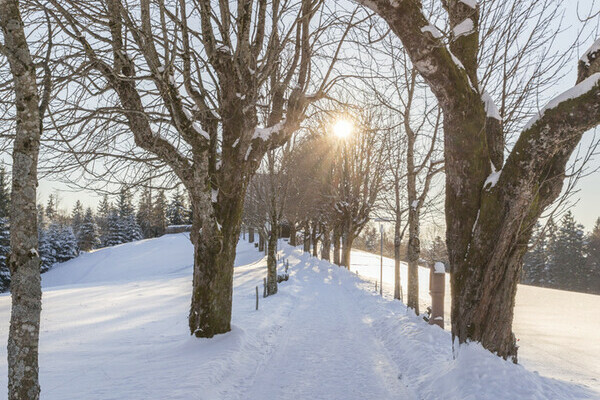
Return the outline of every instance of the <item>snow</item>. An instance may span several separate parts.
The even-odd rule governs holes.
[[[473,9],[475,9],[477,5],[477,0],[458,0],[462,3]]]
[[[453,354],[450,333],[426,324],[397,301],[389,300],[394,260],[384,259],[384,299],[373,292],[372,282],[361,278],[379,274],[379,257],[367,253],[353,252],[353,271],[360,268],[361,276],[309,256],[281,241],[279,254],[290,263],[290,281],[281,284],[277,295],[260,300],[259,311],[255,311],[255,286],[261,291],[267,259],[248,242],[240,241],[235,262],[232,332],[209,339],[198,339],[189,335],[187,322],[192,278],[193,248],[186,234],[174,234],[93,251],[56,267],[43,276],[44,300],[40,344],[40,376],[43,399],[236,399],[521,399],[555,399],[592,398],[600,394],[580,386],[582,382],[600,388],[595,379],[599,374],[600,343],[594,340],[600,319],[600,296],[582,295],[570,299],[570,293],[537,289],[523,301],[523,287],[519,288],[515,320],[517,335],[521,338],[522,362],[540,370],[549,364],[560,380],[550,379],[492,355],[477,344],[460,345]],[[10,313],[10,294],[0,295],[0,339],[6,343]],[[6,396],[6,347],[0,349],[0,396]],[[429,271],[420,275],[421,295],[426,298]],[[549,330],[547,324],[555,323],[558,315],[566,318],[561,328]],[[403,265],[403,283],[407,276]]]
[[[467,18],[453,28],[453,33],[455,38],[472,33],[474,29],[474,23],[472,19],[471,18]]]
[[[497,171],[496,170],[492,162],[491,165],[491,170],[492,170],[490,174],[487,178],[483,185],[484,189],[490,190],[495,187],[501,175],[502,171],[502,169],[501,169]]]
[[[237,138],[233,144],[232,143],[232,148],[235,148],[238,144],[240,140],[240,138]]]
[[[283,120],[278,123],[270,127],[262,128],[255,128],[254,133],[252,139],[254,139],[258,138],[264,141],[268,141],[274,133],[278,133],[284,126],[285,124],[285,120]]]
[[[192,126],[196,132],[205,138],[205,139],[210,141],[210,137],[208,133],[202,129],[198,123],[194,122]]]
[[[528,370],[545,377],[588,387],[594,392],[590,395],[545,395],[538,393],[534,396],[520,396],[500,395],[500,399],[524,398],[549,399],[572,399],[579,398],[600,399],[600,362],[600,342],[597,337],[600,330],[600,296],[522,285],[518,285],[513,328],[519,344],[519,363]],[[358,272],[360,276],[371,281],[369,287],[374,288],[374,280],[379,281],[380,261],[379,255],[353,250],[351,257],[351,271]],[[421,311],[431,304],[429,292],[429,268],[419,267],[419,300]],[[383,289],[385,298],[393,298],[394,260],[383,257]],[[450,274],[446,274],[446,280],[444,317],[446,330],[451,330],[450,301]],[[405,300],[407,291],[407,264],[401,263],[401,281]],[[484,397],[472,396],[479,399]]]
[[[562,102],[579,97],[588,92],[595,86],[597,85],[600,80],[600,73],[595,73],[590,76],[575,86],[559,95],[550,101],[538,114],[531,118],[525,126],[523,130],[528,130],[543,116],[546,111],[554,108],[561,104]]]
[[[212,203],[217,203],[218,201],[218,197],[219,189],[212,189],[211,192],[211,199]]]
[[[435,262],[434,267],[434,273],[445,273],[445,267],[444,263],[440,262]]]
[[[497,120],[502,121],[502,118],[498,109],[494,101],[489,94],[485,91],[484,90],[481,96],[484,103],[486,114],[488,118],[492,118]]]
[[[411,204],[411,208],[415,210],[417,209],[419,203],[418,200],[414,200]]]
[[[580,62],[582,62],[587,66],[589,66],[591,62],[592,61],[598,57],[598,54],[597,54],[600,50],[600,38],[594,42],[591,46],[583,55],[580,59]]]
[[[428,25],[422,28],[421,27],[421,31],[425,33],[425,32],[429,32],[435,39],[438,39],[442,37],[442,35],[440,31],[433,25]]]

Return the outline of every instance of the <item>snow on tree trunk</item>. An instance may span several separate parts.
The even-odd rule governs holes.
[[[12,201],[10,210],[11,232],[9,264],[11,275],[12,308],[8,341],[8,399],[38,399],[40,392],[38,373],[38,351],[41,305],[41,289],[40,260],[37,249],[38,242],[36,196],[37,178],[37,164],[41,131],[41,121],[35,69],[27,43],[20,14],[18,0],[1,0],[0,5],[0,23],[4,37],[4,46],[3,53],[7,56],[12,74],[15,93],[16,117],[16,130],[13,151]]]

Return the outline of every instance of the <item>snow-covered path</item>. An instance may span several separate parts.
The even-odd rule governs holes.
[[[198,339],[190,336],[187,324],[191,286],[193,248],[185,234],[175,234],[94,251],[55,267],[43,276],[43,306],[40,343],[40,378],[43,400],[166,400],[249,400],[282,399],[306,400],[419,399],[477,400],[482,399],[599,399],[598,393],[568,382],[549,379],[492,355],[477,344],[464,345],[452,351],[450,332],[426,324],[400,302],[382,298],[373,291],[373,284],[359,276],[282,243],[280,254],[290,263],[290,280],[280,285],[278,295],[260,299],[260,309],[255,311],[255,291],[266,274],[266,259],[250,243],[239,241],[235,266],[232,331],[209,339]],[[0,295],[0,343],[6,343],[10,313],[10,294]],[[6,398],[6,346],[0,346],[0,398]]]
[[[379,340],[361,310],[352,306],[355,300],[338,276],[327,275],[327,271],[320,271],[318,266],[301,265],[295,276],[305,276],[307,267],[313,271],[307,273],[325,273],[325,280],[310,280],[310,284],[303,288],[301,301],[289,316],[289,324],[280,332],[279,339],[275,344],[274,354],[253,384],[245,394],[245,398],[252,399],[268,398],[273,399],[318,399],[329,400],[334,392],[339,399],[360,399],[365,398],[388,399],[411,399],[417,396],[409,394],[399,379],[400,372]],[[306,279],[303,286],[309,283]]]

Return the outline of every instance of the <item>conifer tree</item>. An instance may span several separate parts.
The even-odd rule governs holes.
[[[151,192],[149,188],[145,188],[141,195],[140,200],[138,207],[137,217],[137,221],[142,233],[145,238],[155,237],[153,230],[152,218],[153,208]]]
[[[0,292],[3,292],[9,289],[10,283],[10,273],[7,262],[7,258],[10,250],[10,236],[9,213],[9,204],[10,200],[8,182],[5,170],[2,166],[0,169]]]
[[[108,198],[108,195],[104,195],[97,209],[97,215],[96,220],[98,227],[98,233],[100,240],[102,246],[107,246],[106,242],[108,237],[109,233],[108,221],[111,210],[111,205]]]
[[[123,187],[120,192],[118,198],[117,204],[117,208],[120,218],[124,218],[128,216],[133,215],[134,211],[132,200],[132,196],[129,190],[125,187]]]
[[[592,231],[587,238],[586,249],[587,256],[586,261],[586,272],[588,275],[586,292],[594,294],[600,294],[600,218],[598,218]]]
[[[71,216],[71,226],[74,233],[77,237],[83,220],[84,212],[82,203],[78,200],[77,200],[75,205],[74,206]]]
[[[41,234],[39,237],[39,249],[38,251],[40,256],[41,262],[40,268],[42,273],[48,271],[57,261],[56,247],[55,243],[59,242],[60,232],[59,223],[53,222],[49,224],[48,229],[42,229]]]
[[[123,224],[123,220],[120,216],[118,210],[114,209],[110,211],[110,212],[107,218],[107,230],[105,239],[103,245],[106,246],[113,246],[125,243],[127,239],[124,233],[125,231]]]
[[[121,219],[122,223],[121,224],[123,231],[124,242],[129,242],[143,239],[144,237],[140,227],[137,222],[135,216],[132,214]]]
[[[51,194],[49,197],[45,210],[47,218],[51,221],[55,219],[57,215],[56,204],[55,196]]]
[[[59,263],[67,261],[78,256],[79,254],[79,248],[77,239],[75,235],[71,226],[65,225],[60,227],[56,242],[53,243],[54,250],[56,262]]]
[[[182,225],[186,224],[189,219],[189,210],[186,208],[184,195],[177,189],[172,198],[168,206],[167,211],[167,215],[168,221],[170,225]]]
[[[585,271],[584,240],[583,226],[575,222],[572,212],[568,211],[562,219],[552,249],[552,257],[551,274],[554,280],[554,286],[559,289],[568,290],[581,290],[585,285],[586,276]]]
[[[152,231],[154,237],[162,236],[166,230],[167,223],[166,208],[167,210],[166,197],[164,191],[160,190],[155,198],[152,210]]]
[[[88,207],[86,210],[81,226],[79,233],[79,246],[82,251],[89,251],[98,247],[101,245],[100,239],[99,238],[98,227],[94,220],[92,209]]]
[[[548,281],[548,276],[547,265],[548,261],[547,250],[547,242],[546,233],[539,223],[536,223],[529,245],[530,247],[524,258],[522,283],[531,285],[544,286]]]

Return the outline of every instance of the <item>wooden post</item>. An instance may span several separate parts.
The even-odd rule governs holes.
[[[444,305],[445,283],[445,268],[444,264],[440,262],[431,265],[430,270],[430,294],[432,299],[431,316],[429,320],[429,324],[434,324],[444,329]]]
[[[263,278],[263,297],[266,298],[267,296],[267,278],[265,278],[267,277]]]
[[[259,290],[257,285],[256,287],[256,310],[258,310],[259,306]]]
[[[377,281],[375,281],[375,292],[377,292],[378,286]]]

